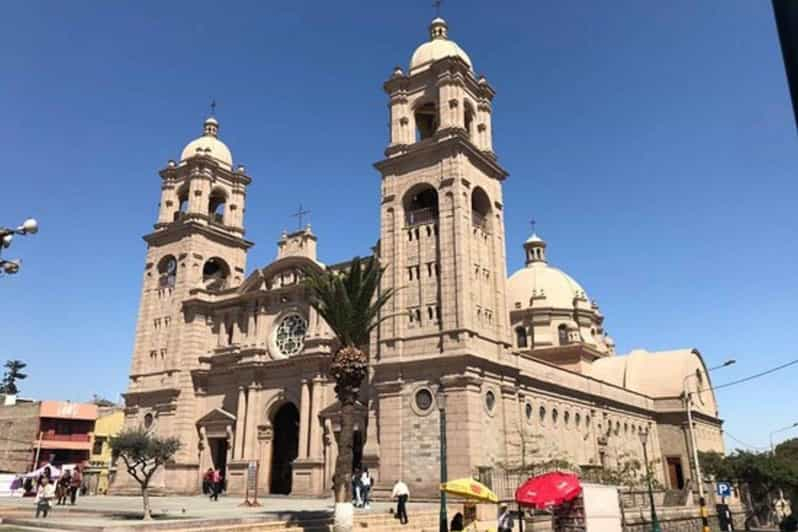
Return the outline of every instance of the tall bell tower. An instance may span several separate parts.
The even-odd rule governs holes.
[[[144,426],[164,435],[183,435],[195,432],[185,429],[195,422],[195,402],[190,370],[198,366],[198,357],[206,348],[204,342],[207,326],[203,321],[183,312],[183,302],[197,294],[222,292],[241,284],[245,274],[247,251],[253,244],[245,239],[243,218],[247,186],[252,182],[242,165],[234,167],[230,149],[218,138],[219,122],[211,116],[204,123],[202,135],[189,143],[183,150],[179,161],[170,160],[161,172],[161,196],[157,221],[152,232],[144,236],[147,249],[128,390],[126,394],[126,426]],[[177,470],[190,471],[190,462],[196,458],[196,442],[183,441],[183,447],[177,458]],[[196,475],[191,473],[183,480],[170,476],[170,481],[194,483]]]
[[[398,66],[383,86],[390,99],[390,140],[383,159],[375,165],[382,175],[380,256],[389,269],[383,281],[385,286],[400,289],[392,301],[394,317],[384,322],[380,330],[380,359],[402,360],[434,354],[471,354],[498,360],[510,345],[506,298],[506,271],[502,183],[508,174],[498,163],[492,147],[491,106],[495,92],[484,76],[476,76],[469,56],[448,36],[448,23],[436,17],[429,26],[430,39],[415,50],[407,74]]]

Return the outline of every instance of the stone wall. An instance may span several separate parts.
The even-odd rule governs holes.
[[[657,515],[663,532],[702,532],[702,523],[699,507],[689,507],[657,508]],[[641,508],[635,511],[627,510],[624,515],[626,532],[651,532],[650,512],[646,509]],[[731,509],[734,516],[735,530],[744,530],[744,512],[741,507],[735,507]],[[719,530],[717,515],[714,514],[714,508],[710,508],[709,528],[714,531]]]
[[[0,406],[0,471],[15,473],[27,472],[31,468],[34,456],[34,442],[37,438],[37,432],[39,424],[39,402],[22,402],[14,405]]]

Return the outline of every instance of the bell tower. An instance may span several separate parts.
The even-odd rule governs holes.
[[[242,165],[234,167],[230,150],[218,137],[219,122],[210,116],[204,123],[202,135],[188,144],[183,150],[179,161],[170,160],[161,172],[161,194],[157,221],[152,232],[144,236],[147,249],[128,391],[126,395],[126,426],[154,426],[160,434],[185,435],[185,424],[194,422],[194,394],[189,371],[199,364],[198,357],[206,346],[202,342],[207,326],[203,321],[183,312],[183,302],[196,295],[223,292],[240,284],[244,277],[247,253],[252,243],[244,239],[243,217],[247,186],[252,182]],[[190,462],[195,442],[183,441],[183,448],[177,458],[179,463]]]
[[[430,39],[415,50],[407,74],[398,66],[383,86],[389,97],[390,137],[385,159],[375,165],[382,175],[380,256],[389,269],[383,280],[386,286],[400,289],[392,301],[391,317],[380,328],[380,357],[385,360],[446,353],[464,353],[498,359],[510,345],[506,299],[506,272],[502,188],[507,173],[498,163],[492,147],[491,113],[494,91],[484,76],[476,76],[469,56],[448,37],[448,24],[438,17],[429,25]]]

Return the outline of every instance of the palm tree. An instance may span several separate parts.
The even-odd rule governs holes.
[[[358,257],[354,258],[348,268],[341,271],[326,270],[322,272],[306,269],[304,282],[309,291],[310,304],[320,314],[337,338],[339,345],[330,362],[329,375],[335,382],[335,391],[341,407],[341,430],[338,443],[339,450],[335,467],[334,482],[335,504],[334,531],[338,532],[351,531],[353,526],[350,488],[353,465],[354,408],[362,382],[368,371],[368,357],[367,350],[371,333],[387,316],[380,317],[380,311],[394,294],[393,288],[379,292],[380,281],[385,270],[373,256],[364,262]]]
[[[7,361],[4,366],[6,371],[2,381],[2,386],[0,386],[0,391],[5,394],[14,395],[18,393],[17,381],[27,378],[27,374],[22,373],[22,371],[28,364],[16,359]]]

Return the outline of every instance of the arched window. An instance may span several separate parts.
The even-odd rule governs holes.
[[[438,218],[438,195],[436,190],[432,186],[426,185],[422,187],[412,190],[405,196],[404,207],[407,226],[425,223],[435,223]],[[416,240],[420,235],[416,233]]]
[[[176,282],[177,264],[175,257],[171,255],[167,255],[160,260],[157,267],[159,279],[159,287],[164,288],[173,288]]]
[[[207,260],[203,267],[203,284],[207,290],[221,290],[226,288],[230,272],[229,267],[225,261],[217,257]]]
[[[189,200],[189,191],[188,186],[184,185],[178,192],[178,210],[174,214],[173,220],[176,221],[183,218],[184,215],[188,212]]]
[[[558,328],[558,334],[559,344],[562,345],[567,345],[568,343],[568,335],[567,328],[565,324],[561,324]]]
[[[484,190],[477,186],[473,191],[471,199],[472,221],[472,225],[476,228],[480,228],[484,230],[488,229],[489,216],[491,212],[491,205],[490,200]]]
[[[474,119],[475,115],[474,110],[470,102],[466,101],[464,104],[464,125],[470,139],[471,139],[473,143],[476,139],[474,133]]]
[[[227,197],[225,192],[220,189],[214,189],[209,197],[208,214],[210,221],[220,224],[224,222],[224,214]]]
[[[414,115],[416,127],[416,142],[432,137],[438,129],[438,114],[437,109],[434,103],[428,102],[416,108]]]
[[[524,348],[528,347],[528,342],[526,330],[524,326],[520,326],[515,329],[517,346],[519,348]]]

